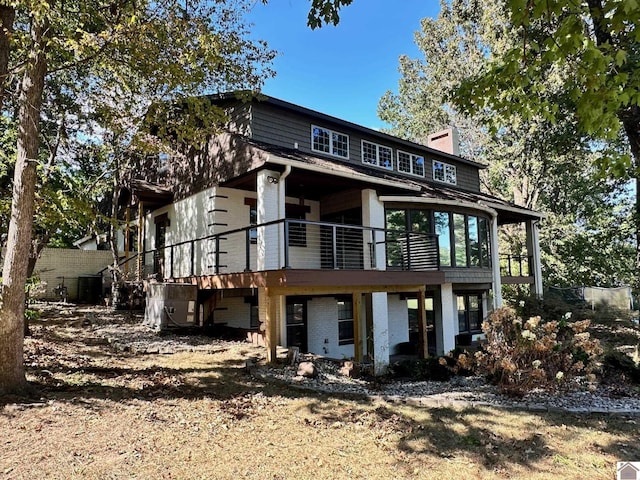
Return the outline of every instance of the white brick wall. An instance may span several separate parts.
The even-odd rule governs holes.
[[[61,277],[64,277],[64,283],[68,291],[68,300],[73,301],[77,300],[78,286],[78,277],[94,275],[113,262],[112,253],[107,251],[70,249],[45,248],[36,263],[34,274],[39,276],[41,280],[47,284],[45,293],[38,299],[51,300],[59,300],[53,289],[63,282]],[[104,276],[105,288],[110,285],[111,279],[107,270]],[[4,251],[0,262],[4,261]]]
[[[409,341],[409,328],[407,302],[406,300],[401,300],[400,295],[388,295],[389,336],[389,341],[390,353],[393,354],[397,353],[397,345],[400,343]]]
[[[308,311],[308,343],[309,351],[314,354],[323,355],[333,358],[349,358],[354,356],[354,349],[353,345],[338,345],[338,311],[337,300],[333,297],[318,297],[308,301],[307,307]],[[326,338],[329,343],[324,343]]]

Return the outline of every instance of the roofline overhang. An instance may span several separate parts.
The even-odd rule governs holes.
[[[286,159],[269,153],[267,159],[264,163],[270,163],[285,166],[289,166],[309,171],[326,174],[330,174],[336,176],[360,181],[366,183],[396,188],[416,192],[421,191],[421,187],[416,185],[411,185],[403,182],[373,177],[362,173],[351,171],[348,172],[344,171],[332,170],[328,171],[326,167],[308,164],[299,161]]]
[[[498,217],[498,212],[494,209],[481,203],[477,203],[460,200],[452,200],[435,198],[423,197],[390,196],[389,196],[379,196],[379,200],[383,202],[396,202],[401,203],[405,202],[447,206],[458,207],[483,211],[494,217]]]

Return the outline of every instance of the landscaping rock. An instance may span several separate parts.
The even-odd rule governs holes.
[[[306,361],[308,362],[301,362],[298,367],[297,375],[308,378],[315,378],[319,375],[316,367],[314,363]]]

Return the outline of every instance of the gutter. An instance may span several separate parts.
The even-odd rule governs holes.
[[[327,168],[314,165],[311,165],[296,161],[292,161],[269,154],[265,163],[270,163],[285,166],[285,173],[287,171],[286,167],[292,167],[294,166],[301,169],[325,174],[329,173],[336,176],[362,181],[366,183],[375,184],[393,187],[417,192],[421,192],[421,187],[407,184],[399,181],[388,180],[369,176],[364,174],[353,172],[345,172],[334,170],[327,170]]]
[[[474,203],[461,200],[450,200],[434,198],[420,197],[390,196],[380,196],[379,200],[383,202],[414,203],[420,203],[438,205],[460,207],[483,211],[494,217],[498,217],[498,212],[489,206],[481,203]]]

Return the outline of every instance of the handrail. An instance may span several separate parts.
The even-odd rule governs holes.
[[[121,266],[138,257],[140,253],[136,252],[132,256],[119,261],[117,266]],[[110,264],[99,271],[96,275],[101,275],[107,270],[113,266]]]
[[[211,269],[216,274],[221,274],[221,269],[232,268],[241,271],[239,258],[244,255],[244,271],[252,271],[250,247],[252,243],[251,231],[282,224],[284,229],[284,264],[279,264],[278,268],[291,268],[291,248],[300,247],[310,248],[308,256],[300,256],[300,252],[294,254],[294,268],[377,269],[377,244],[398,245],[393,264],[389,263],[391,256],[387,255],[387,268],[400,268],[404,270],[439,270],[438,238],[437,234],[388,229],[377,227],[285,218],[228,230],[170,244],[140,252],[144,261],[149,254],[153,254],[155,274],[161,267],[160,274],[174,278],[174,260],[179,258],[177,277],[192,276],[196,275],[196,257],[199,258],[200,269]],[[298,232],[290,228],[291,225],[299,226],[306,225],[323,228],[331,229],[330,238],[323,239],[322,235],[312,234],[307,240],[307,236],[297,238]],[[222,242],[227,242],[231,236],[243,233],[244,252],[238,251],[238,242],[232,240],[221,247]],[[353,238],[345,240],[344,234],[357,236],[371,231],[371,238],[353,243]],[[195,244],[212,240],[216,243],[205,252],[206,245],[199,245],[197,255]],[[232,264],[225,265],[220,256],[232,253],[228,258]],[[303,245],[291,244],[292,240],[302,241]],[[384,234],[383,242],[379,240],[379,232]],[[207,258],[211,259],[210,263],[205,263]],[[183,248],[190,244],[188,251]],[[340,231],[340,239],[335,235]],[[312,266],[315,258],[316,266]]]

